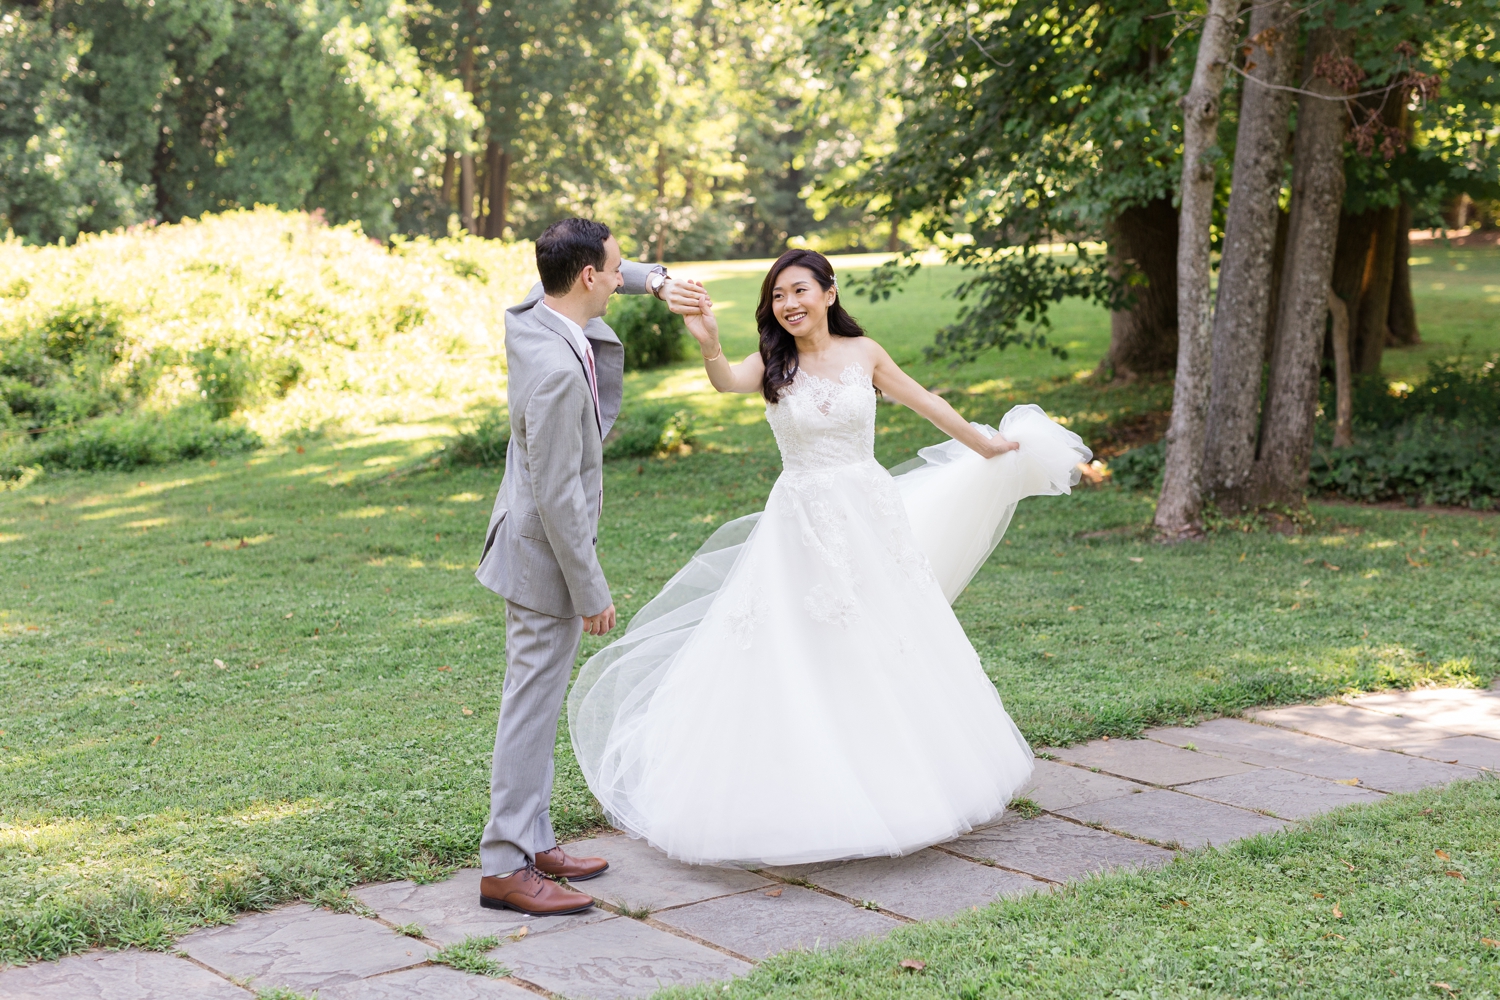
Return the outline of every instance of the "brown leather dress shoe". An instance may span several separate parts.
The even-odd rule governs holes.
[[[577,858],[567,855],[559,845],[550,850],[537,853],[534,864],[540,871],[549,876],[565,878],[571,882],[583,881],[595,877],[608,869],[608,862],[601,858]]]
[[[581,912],[593,906],[592,897],[578,891],[561,885],[544,875],[533,865],[528,865],[506,876],[485,876],[480,879],[480,905],[485,908],[514,910],[533,916],[561,915]]]

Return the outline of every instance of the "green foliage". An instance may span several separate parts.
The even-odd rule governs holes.
[[[240,413],[257,433],[268,439],[340,425],[352,431],[378,425],[381,420],[448,413],[449,404],[481,406],[492,403],[503,366],[503,326],[496,318],[536,280],[530,247],[468,238],[397,240],[389,248],[370,242],[356,225],[331,229],[314,216],[262,209],[84,239],[72,247],[26,246],[15,240],[0,241],[0,268],[7,291],[0,299],[0,432],[60,429],[103,415],[193,407],[220,419]]]
[[[1421,503],[1466,506],[1486,511],[1500,502],[1500,434],[1493,428],[1446,424],[1423,416],[1393,428],[1359,433],[1353,446],[1335,449],[1324,440],[1316,446],[1312,455],[1309,488],[1316,493],[1341,496],[1358,501],[1404,500],[1414,506]]]
[[[467,973],[497,978],[509,975],[508,971],[486,953],[500,946],[497,936],[467,936],[463,941],[450,945],[431,955],[429,959],[433,963],[445,965]]]
[[[693,441],[691,412],[665,405],[642,407],[622,413],[604,444],[604,458],[609,459],[643,458],[663,455],[691,447]]]
[[[1108,463],[1112,482],[1121,488],[1138,491],[1160,492],[1164,473],[1164,442],[1157,441],[1125,452]]]
[[[124,0],[82,4],[7,5],[0,19],[0,66],[18,68],[0,75],[0,231],[10,227],[28,241],[52,242],[148,219],[172,221],[259,203],[325,211],[334,223],[358,220],[367,231],[384,235],[396,229],[402,206],[429,188],[446,148],[463,148],[477,116],[460,83],[423,66],[405,36],[405,10],[387,5],[327,0],[305,4],[193,0],[159,8]],[[427,230],[446,231],[445,213]]]
[[[1353,397],[1353,416],[1356,426],[1387,430],[1422,417],[1479,427],[1500,428],[1500,353],[1480,365],[1468,365],[1462,356],[1429,360],[1427,374],[1413,385],[1392,386],[1388,380],[1379,376],[1361,378],[1355,383]],[[1331,412],[1331,386],[1324,386],[1324,412]]]
[[[471,428],[462,431],[444,446],[442,457],[447,464],[454,466],[471,466],[489,468],[498,468],[504,465],[510,436],[509,416],[499,412],[490,412],[481,417]]]
[[[650,295],[617,296],[612,298],[605,320],[620,338],[625,348],[625,371],[631,371],[663,367],[686,358],[687,338],[685,323],[662,301]]]
[[[147,411],[99,418],[52,431],[38,437],[17,437],[0,451],[0,481],[19,481],[30,467],[86,471],[114,469],[123,470],[190,459],[232,455],[259,448],[263,443],[258,433],[240,424],[215,419],[212,413],[197,407],[183,407],[166,414]]]
[[[824,999],[858,996],[862,1000],[978,1000],[988,998],[1286,997],[1295,1000],[1348,997],[1390,1000],[1449,995],[1493,998],[1500,975],[1500,950],[1491,945],[1496,918],[1494,885],[1500,874],[1500,780],[1483,778],[1334,811],[1280,833],[1187,853],[1161,868],[1121,872],[1084,880],[1065,889],[1006,900],[953,920],[901,927],[886,937],[819,952],[789,952],[771,958],[741,979],[673,991],[674,1000]],[[903,958],[925,962],[921,975],[901,974]]]

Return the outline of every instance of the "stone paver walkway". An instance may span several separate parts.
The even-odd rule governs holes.
[[[1044,813],[1030,820],[1011,814],[992,826],[907,857],[748,871],[686,867],[625,836],[605,836],[570,845],[572,853],[602,855],[612,863],[606,875],[580,885],[603,905],[588,913],[562,918],[535,918],[477,907],[478,871],[463,871],[441,884],[373,884],[353,891],[373,917],[333,913],[298,904],[244,916],[231,925],[197,931],[179,940],[176,955],[135,951],[97,952],[0,972],[0,996],[10,1000],[250,1000],[256,991],[278,986],[324,1000],[516,1000],[541,994],[596,1000],[645,996],[662,986],[737,977],[771,954],[884,934],[903,923],[946,916],[1004,897],[1024,896],[1109,868],[1161,865],[1176,851],[1275,830],[1325,810],[1500,770],[1500,691],[1434,689],[1372,695],[1333,704],[1261,710],[1192,727],[1151,730],[1141,740],[1107,740],[1044,752],[1026,794]],[[500,980],[465,974],[427,961],[434,951],[474,935],[496,935],[502,942],[491,954],[510,974]],[[412,923],[422,928],[417,939],[395,930]]]

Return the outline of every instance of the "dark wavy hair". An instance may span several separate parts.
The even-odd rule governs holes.
[[[763,282],[756,317],[760,343],[760,352],[764,365],[762,392],[768,403],[778,402],[782,393],[792,382],[799,368],[798,352],[795,339],[777,320],[772,310],[772,292],[777,279],[788,267],[803,267],[811,271],[824,291],[837,288],[832,266],[824,255],[813,250],[793,249],[784,253],[775,261]],[[837,297],[826,313],[830,335],[846,337],[864,337],[865,331],[843,307]]]

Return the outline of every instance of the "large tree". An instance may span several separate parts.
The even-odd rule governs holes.
[[[819,27],[825,49],[833,59],[858,60],[880,45],[892,45],[900,72],[895,83],[903,114],[894,151],[845,192],[850,198],[867,199],[929,239],[957,236],[950,257],[976,269],[961,291],[970,298],[958,322],[938,337],[938,347],[965,354],[1013,343],[1045,343],[1047,306],[1066,296],[1082,296],[1116,307],[1115,337],[1106,366],[1121,376],[1170,368],[1176,351],[1175,253],[1161,253],[1161,234],[1175,234],[1175,194],[1180,124],[1175,108],[1192,71],[1191,46],[1175,45],[1172,7],[1159,0],[1046,3],[873,0],[822,0]],[[1089,247],[1107,232],[1111,254],[1106,258]]]

